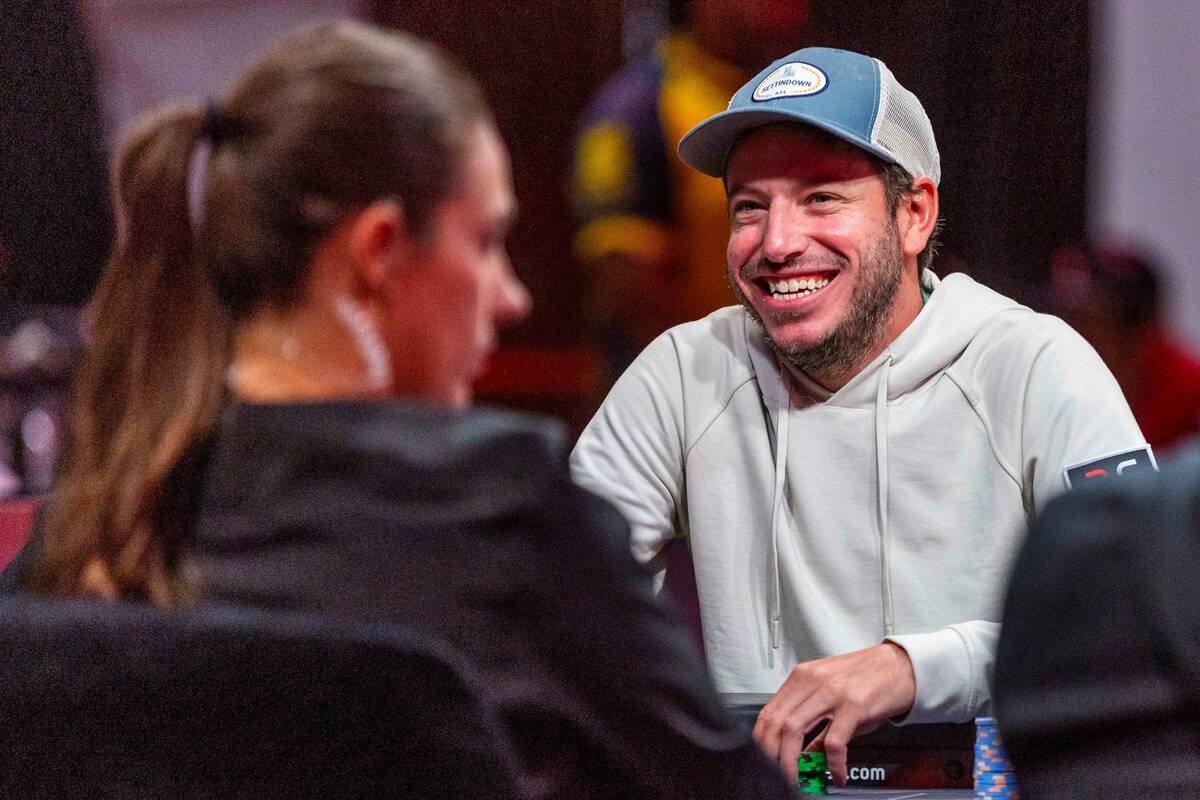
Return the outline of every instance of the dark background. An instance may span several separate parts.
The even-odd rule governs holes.
[[[1088,69],[1088,15],[1086,2],[1050,0],[1029,4],[943,0],[812,0],[809,33],[796,47],[815,44],[858,50],[878,57],[921,99],[933,123],[942,157],[943,252],[959,254],[985,283],[1021,299],[1045,275],[1044,259],[1054,244],[1083,235]],[[442,44],[475,72],[485,87],[512,152],[521,217],[510,242],[513,261],[535,295],[535,315],[508,339],[510,343],[568,345],[580,343],[578,272],[570,257],[571,220],[566,181],[574,122],[593,90],[621,63],[621,0],[510,2],[502,0],[439,0],[435,2],[377,2],[373,10],[380,22],[401,27]]]
[[[1089,46],[1087,3],[1057,0],[1028,4],[950,0],[812,0],[808,33],[794,47],[815,44],[848,48],[879,56],[924,103],[937,134],[942,160],[943,254],[955,256],[982,281],[1019,299],[1030,300],[1046,272],[1045,257],[1054,244],[1083,236]],[[580,389],[588,376],[558,382],[538,373],[587,370],[580,310],[581,271],[571,255],[572,223],[567,180],[575,121],[592,93],[622,62],[622,11],[632,0],[363,0],[364,16],[437,41],[477,75],[484,87],[512,153],[520,216],[511,238],[511,258],[536,300],[532,318],[504,338],[508,352],[534,351],[534,357],[510,362],[507,376],[484,388],[485,397],[565,416],[576,427],[586,420],[599,397]],[[0,108],[0,239],[11,255],[0,275],[0,296],[5,302],[76,303],[84,299],[103,260],[110,224],[103,180],[104,155],[93,93],[81,88],[94,71],[79,29],[57,33],[42,20],[51,8],[70,16],[70,0],[6,0],[0,28]],[[30,88],[53,100],[63,131],[23,111]],[[27,154],[36,142],[53,141],[43,163],[33,163]],[[33,72],[15,41],[53,68]],[[30,187],[48,188],[38,200]]]

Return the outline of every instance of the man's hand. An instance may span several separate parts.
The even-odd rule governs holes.
[[[797,665],[771,700],[760,712],[753,734],[756,741],[769,757],[777,761],[793,785],[797,778],[797,759],[802,751],[804,735],[826,718],[831,721],[821,736],[829,767],[836,785],[843,786],[847,779],[847,744],[855,735],[873,730],[889,718],[909,712],[915,698],[915,679],[911,661],[903,648],[890,642],[865,649]]]

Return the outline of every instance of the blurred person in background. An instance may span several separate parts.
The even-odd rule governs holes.
[[[1200,431],[1200,358],[1188,345],[1170,332],[1165,322],[1161,302],[1163,269],[1144,253],[1125,246],[1076,243],[1062,246],[1053,253],[1050,266],[1051,300],[1055,310],[1092,344],[1115,376],[1147,440],[1157,450],[1168,449]]]
[[[724,109],[734,91],[765,63],[798,45],[809,17],[806,0],[766,0],[749,4],[735,0],[673,0],[670,9],[671,28],[651,52],[632,60],[602,86],[582,115],[575,153],[573,192],[579,226],[575,243],[576,254],[586,267],[586,323],[600,347],[608,369],[606,389],[649,341],[672,325],[700,317],[733,301],[718,253],[723,250],[728,221],[721,182],[685,167],[676,154],[676,142],[698,122]]]
[[[1161,473],[1134,474],[1129,481],[1096,481],[1053,500],[1034,522],[1011,571],[994,674],[994,692],[1003,740],[1026,800],[1069,800],[1110,797],[1117,785],[1122,796],[1162,800],[1192,800],[1200,796],[1200,744],[1196,737],[1196,710],[1200,697],[1200,609],[1195,600],[1200,563],[1200,448],[1177,452]]]
[[[62,395],[81,349],[77,310],[93,289],[111,244],[111,220],[105,176],[103,134],[94,63],[77,3],[67,0],[9,0],[0,14],[0,175],[0,442],[0,496],[43,492],[49,487],[60,447]]]
[[[786,785],[744,732],[722,714],[693,649],[626,550],[627,526],[610,506],[569,482],[564,431],[551,423],[499,411],[471,410],[472,385],[502,328],[525,317],[531,301],[509,265],[504,241],[515,212],[507,154],[476,83],[431,46],[405,35],[343,22],[302,29],[270,47],[219,102],[179,104],[148,117],[127,137],[114,166],[119,239],[89,310],[94,337],[77,382],[66,461],[34,540],[4,576],[21,591],[180,607],[224,603],[397,624],[443,641],[467,656],[483,679],[482,693],[511,736],[529,797],[787,797]],[[192,170],[200,169],[198,197],[188,199]]]
[[[77,4],[68,0],[9,0],[0,17],[0,125],[0,292],[6,305],[82,305],[94,287],[111,243],[111,222],[105,178],[105,156],[94,65]]]

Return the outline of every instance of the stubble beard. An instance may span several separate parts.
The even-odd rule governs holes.
[[[819,381],[826,375],[842,371],[860,362],[863,357],[882,346],[885,324],[896,301],[903,265],[898,230],[893,218],[861,263],[860,275],[845,316],[828,334],[819,341],[787,347],[770,336],[761,315],[741,290],[737,282],[730,279],[730,285],[737,299],[764,332],[764,339],[779,359]],[[781,324],[805,319],[807,312],[783,312],[771,315],[774,322]],[[742,267],[744,281],[752,274],[761,275],[765,272],[757,262]],[[837,263],[823,265],[839,269],[845,266],[845,258],[836,258]]]

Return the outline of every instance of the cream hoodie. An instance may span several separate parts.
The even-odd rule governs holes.
[[[914,322],[878,358],[836,393],[780,368],[757,326],[740,307],[730,307],[666,332],[647,348],[617,383],[571,454],[576,481],[613,502],[631,523],[634,556],[661,572],[658,554],[668,539],[687,536],[695,567],[704,641],[712,679],[721,693],[773,693],[797,662],[843,653],[890,640],[905,648],[914,664],[918,695],[906,722],[965,721],[985,711],[1006,576],[1028,519],[1065,488],[1064,467],[1145,445],[1116,382],[1089,345],[1057,318],[1036,313],[958,274],[940,282],[928,271],[921,278],[932,295]]]

